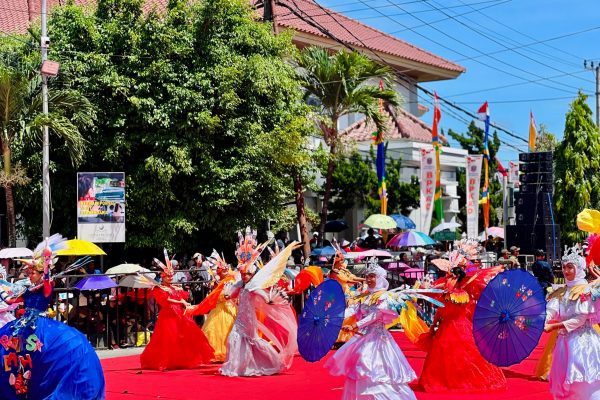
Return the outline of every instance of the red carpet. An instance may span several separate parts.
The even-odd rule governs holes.
[[[139,371],[139,355],[102,360],[107,386],[107,400],[142,399],[167,399],[180,400],[189,399],[232,400],[236,399],[249,400],[335,400],[341,399],[343,379],[339,377],[331,377],[322,367],[323,361],[311,364],[296,356],[292,369],[283,375],[249,378],[230,378],[217,375],[219,364],[193,370],[159,372],[159,371]],[[526,361],[505,370],[509,385],[509,391],[502,393],[488,393],[480,395],[451,395],[431,394],[420,391],[416,384],[411,385],[419,400],[430,400],[463,399],[467,400],[484,399],[489,400],[512,399],[549,400],[548,384],[531,378],[531,373],[542,351],[541,344]],[[394,336],[418,375],[424,363],[425,353],[419,350],[407,340],[403,334],[395,332]],[[460,380],[460,371],[456,370],[456,377]]]

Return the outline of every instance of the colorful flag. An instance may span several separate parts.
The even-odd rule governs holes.
[[[479,118],[485,122],[484,145],[484,149],[483,153],[484,159],[484,186],[482,190],[482,197],[484,225],[486,231],[489,226],[489,209],[490,205],[489,196],[489,168],[490,154],[488,144],[489,133],[490,117],[488,103],[487,101],[478,109]]]
[[[434,206],[437,220],[443,223],[444,217],[441,184],[440,158],[441,148],[438,132],[438,125],[441,118],[441,112],[436,91],[434,93],[435,98],[432,129],[432,143],[436,154],[436,182],[434,200]]]
[[[495,159],[498,165],[498,172],[504,177],[508,177],[508,172],[504,167],[501,162],[498,158],[499,157],[495,157]]]
[[[529,152],[535,152],[536,142],[536,131],[537,131],[534,117],[532,111],[530,111],[530,115],[529,136]]]
[[[381,214],[387,215],[387,190],[386,185],[385,162],[385,151],[384,136],[383,132],[376,131],[372,134],[373,140],[373,144],[377,145],[376,169],[378,180],[378,191],[381,207]],[[383,100],[379,99],[380,112],[384,113],[383,104]],[[380,79],[379,86],[380,90],[383,90],[383,83]]]

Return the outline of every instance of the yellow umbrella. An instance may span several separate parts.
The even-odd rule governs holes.
[[[90,256],[103,255],[107,255],[104,251],[94,243],[88,241],[77,239],[73,239],[66,242],[68,248],[57,251],[57,255],[62,256],[82,256],[86,255]]]

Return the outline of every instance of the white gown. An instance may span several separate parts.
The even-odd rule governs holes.
[[[329,359],[325,362],[324,367],[333,375],[346,377],[342,400],[416,400],[415,394],[407,384],[415,380],[417,376],[391,335],[386,329],[385,324],[390,322],[390,315],[398,316],[394,311],[390,311],[388,295],[384,293],[371,305],[374,295],[368,295],[362,303],[349,307],[346,312],[346,317],[356,314],[359,331]]]
[[[597,304],[590,299],[573,301],[569,299],[569,289],[561,298],[552,298],[547,305],[547,321],[557,321],[564,322],[565,328],[559,330],[557,340],[553,354],[553,359],[549,377],[551,393],[555,399],[582,400],[600,400],[600,336],[592,327],[592,320],[595,316]]]
[[[258,335],[258,324],[253,296],[263,296],[261,291],[250,292],[242,287],[238,292],[233,293],[232,298],[239,292],[239,304],[236,319],[227,341],[227,358],[221,369],[221,374],[227,376],[254,376],[271,375],[279,373],[285,366],[279,354],[271,344]]]

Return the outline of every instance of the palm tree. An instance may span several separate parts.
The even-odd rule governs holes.
[[[331,193],[332,179],[335,168],[337,156],[343,151],[342,134],[338,129],[338,122],[341,117],[348,114],[359,113],[365,115],[366,119],[373,121],[379,131],[384,131],[386,118],[380,111],[380,99],[390,106],[399,106],[401,102],[398,93],[390,88],[395,78],[392,69],[374,62],[367,57],[357,52],[349,52],[341,50],[333,55],[326,50],[318,47],[309,47],[300,52],[297,62],[302,84],[306,92],[306,100],[314,100],[310,103],[317,103],[316,107],[321,118],[319,123],[325,142],[329,148],[329,155],[319,229],[319,243],[322,244],[328,211],[328,204]],[[380,79],[384,84],[384,89],[380,89],[378,83]]]
[[[72,90],[50,90],[49,103],[51,112],[46,115],[42,113],[41,85],[41,76],[31,68],[18,69],[0,66],[0,146],[2,150],[2,158],[3,168],[0,172],[0,184],[5,190],[7,213],[7,225],[9,246],[14,247],[16,243],[16,223],[13,190],[14,185],[22,185],[29,182],[26,172],[19,164],[12,166],[12,149],[16,143],[35,140],[42,142],[42,127],[46,125],[52,133],[56,134],[66,142],[72,163],[76,165],[82,161],[84,152],[85,141],[80,134],[78,126],[91,124],[94,117],[93,109],[88,100],[76,91]]]

